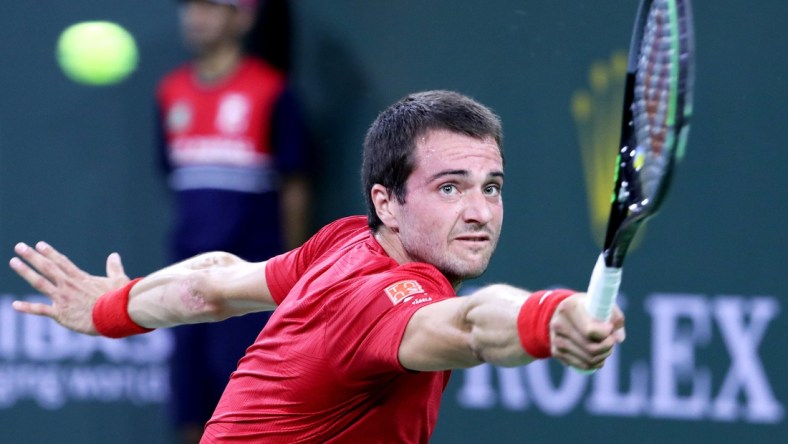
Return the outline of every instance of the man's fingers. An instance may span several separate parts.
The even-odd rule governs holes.
[[[563,333],[568,334],[572,333],[574,340],[579,343],[604,341],[612,332],[612,324],[594,319],[585,310],[583,304],[577,304],[577,301],[571,301],[571,304],[566,300],[557,309],[562,318],[568,321],[570,325],[567,325]],[[558,327],[564,327],[559,324]]]
[[[614,330],[613,333],[618,343],[622,343],[626,338],[625,323],[625,318],[622,312],[618,306],[614,306],[613,314],[610,321],[613,325]]]
[[[580,368],[598,368],[603,364],[605,359],[609,357],[616,342],[613,332],[614,324],[610,322],[602,322],[594,319],[588,315],[583,304],[578,303],[578,299],[572,300],[571,298],[564,301],[557,307],[556,314],[551,321],[551,342],[553,355],[557,357],[565,363]]]
[[[55,292],[56,288],[50,280],[40,274],[20,259],[14,256],[9,262],[10,267],[36,290],[45,295],[51,296]]]
[[[16,310],[23,313],[36,315],[49,317],[54,319],[56,314],[55,310],[53,306],[41,303],[34,303],[23,301],[14,301],[11,306]]]
[[[592,357],[582,349],[569,341],[564,342],[564,338],[558,337],[554,342],[552,350],[553,356],[561,362],[566,365],[585,370],[601,368],[610,352],[598,356]]]
[[[55,264],[68,276],[79,277],[85,275],[85,272],[80,269],[64,255],[45,242],[41,241],[36,244],[36,250]]]
[[[24,243],[18,243],[15,247],[15,252],[35,269],[37,273],[43,276],[50,281],[54,283],[62,281],[65,273],[50,259],[41,254],[40,252]]]
[[[106,265],[106,272],[108,277],[113,278],[118,277],[122,277],[128,279],[125,273],[124,267],[123,267],[120,255],[116,252],[112,252],[107,258]]]
[[[570,336],[558,334],[552,339],[552,352],[554,356],[571,356],[572,365],[582,368],[595,368],[601,366],[606,359],[612,354],[613,346],[613,341],[610,339],[600,342],[590,342],[586,340],[579,335],[574,335]],[[584,364],[586,367],[576,365],[577,362]]]
[[[581,348],[572,338],[562,335],[557,335],[552,338],[551,345],[552,349],[551,352],[554,357],[563,356],[568,361],[572,362],[574,364],[578,362],[585,362],[590,359],[590,355]]]
[[[553,356],[565,364],[582,369],[596,369],[602,367],[606,359],[612,354],[614,345],[623,341],[624,329],[624,316],[616,306],[609,322],[596,320],[587,313],[581,297],[570,297],[559,304],[550,322],[551,348]]]
[[[588,340],[598,342],[603,340],[612,333],[611,323],[597,320],[590,316],[586,310],[582,297],[572,297],[565,300],[559,304],[556,310],[556,315],[568,321],[572,325],[572,329],[578,332]],[[579,294],[574,296],[581,296]],[[556,317],[554,314],[554,321]]]

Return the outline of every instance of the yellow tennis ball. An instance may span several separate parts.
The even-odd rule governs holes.
[[[103,21],[89,21],[71,25],[62,32],[57,43],[57,60],[64,73],[70,78],[76,82],[89,85],[105,85],[118,83],[123,80],[136,68],[138,60],[138,50],[133,36],[122,27],[115,23]]]

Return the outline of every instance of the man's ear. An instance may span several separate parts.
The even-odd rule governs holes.
[[[370,191],[372,201],[375,207],[376,213],[385,226],[394,231],[398,231],[398,224],[400,205],[396,197],[385,187],[379,184],[374,184]]]

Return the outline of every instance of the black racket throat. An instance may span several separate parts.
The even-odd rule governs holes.
[[[673,172],[672,168],[666,175],[665,180],[658,194],[649,203],[644,205],[639,202],[613,202],[607,228],[603,252],[606,265],[613,268],[622,268],[628,248],[641,225],[657,213],[667,193]]]
[[[603,251],[606,265],[613,268],[622,268],[628,248],[641,225],[647,220],[657,214],[667,193],[673,174],[675,159],[671,157],[666,171],[657,192],[648,199],[639,194],[639,186],[630,186],[628,190],[628,198],[624,200],[616,199],[611,203],[611,211],[608,222]],[[628,154],[635,147],[625,146],[622,150],[621,163],[622,163],[616,185],[617,197],[619,197],[624,183],[636,184],[639,179],[632,164],[631,158]]]
[[[608,222],[603,251],[606,265],[613,268],[621,268],[629,246],[641,225],[649,218],[656,214],[665,198],[671,181],[676,161],[675,156],[670,156],[659,184],[651,196],[644,195],[640,176],[635,167],[634,162],[637,146],[632,103],[634,99],[635,74],[630,71],[627,75],[624,103],[620,148],[617,168],[618,172],[614,188],[615,193],[611,203],[611,210]]]

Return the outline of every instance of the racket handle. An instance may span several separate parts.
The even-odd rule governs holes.
[[[588,294],[586,307],[589,314],[596,319],[603,321],[607,321],[611,316],[614,303],[621,283],[622,269],[610,267],[606,266],[604,256],[600,254],[592,273],[587,292]],[[589,375],[597,372],[594,369],[590,370],[574,368],[577,372],[585,375]]]
[[[598,320],[605,321],[609,320],[617,296],[621,281],[622,273],[622,269],[606,266],[604,258],[601,253],[593,270],[587,291],[588,295],[586,308],[591,316]]]

